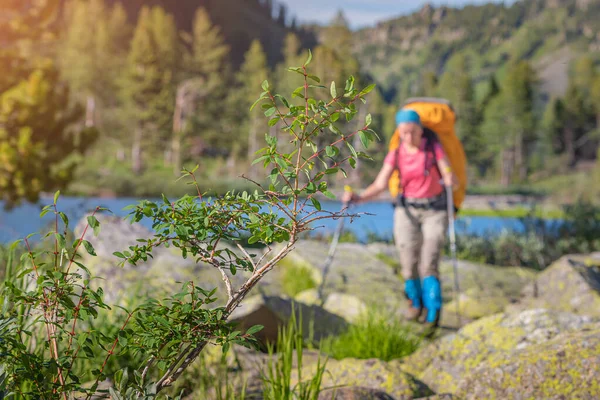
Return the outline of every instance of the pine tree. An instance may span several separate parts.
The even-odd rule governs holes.
[[[543,137],[544,147],[550,149],[553,154],[561,154],[564,150],[563,135],[565,119],[565,108],[562,99],[558,98],[552,98],[546,106],[540,125],[542,131],[544,135]]]
[[[478,165],[481,160],[480,158],[482,143],[479,127],[480,121],[480,117],[475,99],[475,95],[473,82],[469,72],[468,61],[464,55],[459,54],[451,59],[446,66],[446,70],[442,76],[438,88],[438,93],[451,102],[458,116],[457,129],[457,134],[463,143],[467,157],[473,165]]]
[[[300,66],[306,59],[306,54],[300,54],[301,50],[301,43],[297,35],[290,33],[287,34],[284,42],[284,46],[282,50],[283,56],[283,60],[276,68],[276,84],[279,92],[285,94],[287,98],[295,89],[303,84],[303,78],[298,74],[289,73],[288,68]],[[287,101],[299,102],[299,99],[290,99]]]
[[[237,143],[237,147],[235,152],[240,156],[246,151],[247,160],[253,160],[255,153],[258,149],[258,139],[259,131],[263,125],[263,117],[260,113],[260,109],[256,108],[250,112],[249,109],[260,93],[262,82],[267,79],[269,74],[266,56],[260,41],[254,40],[244,57],[244,61],[237,75],[237,81],[239,85],[238,94],[238,106],[236,107],[239,113],[239,121],[245,121],[245,127],[248,133],[247,145],[243,145],[241,139]]]
[[[182,142],[190,132],[200,141],[203,151],[217,153],[219,149],[229,147],[231,139],[228,135],[224,135],[224,126],[227,122],[224,117],[223,106],[226,96],[227,82],[230,69],[228,63],[229,48],[225,43],[220,28],[212,24],[209,15],[204,8],[199,8],[196,13],[193,26],[192,49],[186,72],[186,79],[180,83],[177,92],[172,143],[173,167],[175,173],[179,174],[183,160],[181,152]]]
[[[422,95],[428,97],[432,97],[436,96],[438,84],[438,78],[435,72],[431,71],[427,71],[423,73],[422,77],[421,90],[420,90]]]
[[[59,49],[59,60],[63,76],[68,81],[77,97],[86,103],[86,126],[96,125],[98,114],[97,110],[104,104],[114,103],[116,98],[118,76],[122,69],[127,40],[129,32],[125,12],[119,3],[111,9],[106,8],[103,0],[92,0],[88,1],[71,0],[66,7],[66,26]]]
[[[171,136],[172,128],[172,121],[178,73],[177,69],[179,44],[173,17],[169,15],[160,7],[154,7],[150,9],[144,7],[140,14],[127,60],[127,65],[122,89],[126,108],[126,116],[133,129],[132,154],[132,167],[135,172],[140,172],[143,166],[142,161],[143,145],[155,150],[164,149],[167,138]]]
[[[573,70],[571,75],[573,80],[573,85],[585,95],[586,97],[590,95],[590,89],[592,86],[597,74],[595,68],[594,60],[588,55],[584,55],[575,62],[573,66]]]
[[[342,10],[340,10],[329,25],[323,29],[321,36],[321,45],[326,47],[332,50],[341,64],[341,68],[339,72],[339,76],[336,80],[336,84],[342,84],[344,79],[351,75],[358,79],[360,67],[357,59],[354,55],[354,38],[347,19]]]
[[[510,65],[500,93],[489,101],[489,104],[485,111],[484,122],[481,130],[485,136],[485,141],[499,156],[501,183],[506,186],[513,182],[516,174],[520,181],[524,181],[528,172],[527,155],[530,148],[536,139],[535,129],[537,125],[533,111],[534,107],[534,90],[537,80],[534,72],[529,63],[523,61]]]
[[[597,132],[600,132],[600,73],[595,79],[592,86],[590,95],[594,111],[596,118],[596,128]]]

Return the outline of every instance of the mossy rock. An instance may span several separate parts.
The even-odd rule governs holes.
[[[319,394],[318,400],[395,400],[390,395],[382,391],[374,389],[359,387],[351,387],[347,388],[342,388],[326,389]]]
[[[333,359],[327,360],[326,369],[323,379],[322,388],[339,387],[360,387],[380,391],[388,394],[397,400],[418,398],[433,394],[428,388],[412,376],[404,371],[400,362],[396,361],[387,362],[376,359],[362,360],[349,358],[338,361]],[[316,363],[302,368],[303,377],[313,377],[316,370]]]
[[[461,319],[463,324],[482,317],[491,315],[504,311],[505,307],[521,299],[523,288],[535,280],[537,274],[534,270],[515,267],[501,267],[458,260],[457,266],[460,295],[460,305]],[[440,261],[440,278],[442,285],[442,296],[444,304],[444,310],[442,314],[442,325],[446,326],[457,327],[456,306],[454,288],[454,267],[451,258],[445,257]],[[369,251],[392,268],[398,268],[398,255],[396,247],[388,244],[375,243],[365,246]],[[399,289],[403,291],[403,285]]]
[[[600,399],[600,382],[598,375],[600,364],[600,325],[596,324],[577,332],[565,333],[545,343],[531,346],[523,351],[499,355],[491,359],[472,371],[459,385],[457,395],[465,399],[507,399],[511,398],[578,399]]]
[[[510,299],[506,297],[497,295],[495,296],[483,296],[483,294],[477,290],[469,289],[464,293],[460,293],[458,300],[459,312],[461,317],[473,320],[502,312],[509,303]],[[445,313],[456,314],[457,299],[454,299],[444,305]]]
[[[296,243],[295,250],[274,268],[273,272],[268,275],[260,285],[266,294],[275,294],[282,293],[281,282],[283,270],[293,265],[308,267],[315,271],[314,276],[319,276],[319,283],[324,280],[323,295],[325,299],[333,293],[351,294],[366,304],[374,304],[392,310],[397,310],[402,307],[405,301],[402,291],[403,286],[402,282],[394,273],[393,268],[378,258],[362,244],[350,243],[339,243],[333,261],[326,272],[325,263],[330,247],[328,243],[310,240],[301,240]]]
[[[297,301],[309,305],[321,305],[327,311],[342,317],[349,322],[354,322],[367,311],[367,305],[356,296],[345,293],[330,293],[327,297],[324,302],[319,298],[317,289],[310,289],[300,293],[293,298]]]
[[[583,317],[568,313],[560,313],[540,309],[526,311],[519,314],[499,314],[481,319],[470,324],[461,329],[458,333],[446,336],[430,345],[419,350],[410,356],[402,360],[404,370],[416,376],[438,393],[456,393],[459,381],[470,374],[476,367],[499,354],[506,354],[524,349],[547,341],[564,332],[578,331],[592,320],[588,317]]]
[[[578,314],[600,317],[600,255],[569,255],[561,258],[555,262],[539,275],[536,281],[526,287],[523,292],[525,297],[520,303],[514,306],[515,309],[521,309],[539,307],[560,311],[570,312]]]

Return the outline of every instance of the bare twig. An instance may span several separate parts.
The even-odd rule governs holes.
[[[218,266],[219,271],[221,272],[222,278],[225,284],[228,296],[228,301],[231,301],[233,297],[233,290],[232,286],[231,281],[227,275],[226,271],[224,267],[220,266],[219,268]]]
[[[245,255],[246,259],[250,262],[253,267],[253,272],[256,271],[257,267],[252,258],[242,246],[238,243],[236,243],[237,246],[240,250]]]

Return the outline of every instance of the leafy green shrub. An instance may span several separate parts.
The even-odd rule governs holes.
[[[402,324],[395,316],[385,314],[372,307],[358,320],[350,326],[346,332],[338,336],[328,338],[323,341],[323,350],[336,359],[353,358],[363,359],[376,358],[386,361],[397,359],[410,355],[419,347],[420,340],[407,325]]]
[[[538,269],[542,269],[563,255],[575,253],[587,253],[600,250],[600,208],[588,202],[580,201],[574,204],[563,206],[564,221],[549,225],[546,220],[536,217],[536,210],[531,210],[530,215],[520,219],[525,229],[523,233],[505,231],[498,235],[474,236],[476,235],[459,236],[457,242],[457,254],[459,258],[478,262],[504,266],[523,266]],[[449,254],[448,248],[445,254]]]
[[[303,76],[305,84],[293,92],[292,97],[301,99],[303,106],[292,105],[285,97],[272,92],[266,80],[262,86],[264,91],[253,107],[260,104],[272,127],[280,122],[289,138],[283,151],[276,136],[266,135],[267,147],[260,150],[256,162],[269,170],[267,186],[254,181],[254,192],[228,192],[221,197],[205,198],[194,171],[183,170],[196,192],[171,202],[164,194],[161,201],[142,201],[130,207],[129,219],[133,222],[150,219],[154,233],[153,238],[137,240],[137,245],[113,254],[122,262],[134,265],[149,260],[157,247],[174,247],[185,258],[189,257],[219,271],[226,286],[227,302],[223,307],[215,307],[216,289],[198,287],[194,282],[183,282],[179,292],[162,299],[149,298],[133,309],[123,309],[123,319],[107,317],[106,321],[122,321],[118,329],[98,330],[88,322],[115,311],[103,299],[103,289],[92,286],[93,275],[81,261],[83,252],[96,257],[94,246],[86,239],[86,232],[100,233],[100,224],[95,214],[104,210],[99,207],[87,219],[87,224],[80,237],[70,242],[68,217],[58,209],[58,191],[53,203],[43,208],[41,215],[54,214],[55,223],[43,237],[41,251],[32,249],[28,236],[23,242],[27,251],[12,278],[5,280],[2,296],[3,309],[0,318],[0,371],[0,397],[61,399],[84,398],[108,394],[117,399],[152,398],[175,383],[209,343],[219,345],[225,354],[232,344],[257,346],[254,334],[263,327],[255,326],[244,332],[236,331],[227,319],[267,273],[289,254],[302,233],[311,231],[314,223],[326,218],[342,218],[350,215],[323,211],[317,196],[335,197],[329,192],[326,176],[342,172],[347,162],[353,168],[358,157],[368,157],[351,146],[356,135],[365,148],[377,135],[370,128],[371,116],[367,114],[365,122],[351,125],[357,129],[342,131],[341,123],[351,121],[358,113],[358,104],[375,86],[358,91],[351,76],[342,90],[331,84],[329,100],[317,100],[309,95],[325,87],[311,84],[321,81],[306,70],[311,57],[304,66],[290,70]],[[224,241],[237,242],[246,234],[248,244],[261,243],[267,250],[255,255],[239,245],[236,252],[222,245]],[[300,395],[312,399],[319,382],[315,379],[299,386]],[[123,356],[128,365],[109,376],[111,365],[119,365]],[[243,284],[234,288],[231,275],[243,275]],[[106,390],[100,388],[100,382],[115,383]]]

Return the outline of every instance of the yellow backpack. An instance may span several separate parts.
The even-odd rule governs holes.
[[[454,205],[456,210],[460,209],[466,195],[467,181],[466,158],[462,144],[456,134],[455,128],[455,124],[457,117],[449,101],[439,98],[409,98],[401,109],[409,109],[413,110],[419,114],[423,127],[428,128],[436,134],[445,152],[454,173],[457,177],[459,182],[459,187],[453,191],[453,197]],[[392,175],[388,184],[391,195],[395,198],[401,192],[400,177],[399,173],[396,169]],[[398,131],[397,128],[389,144],[389,151],[397,149],[400,143]]]

